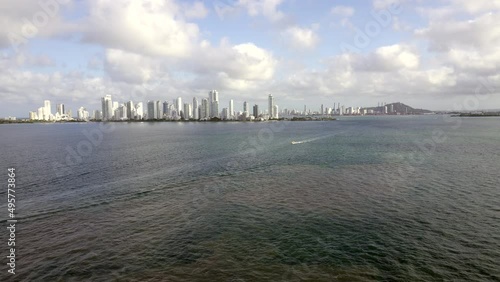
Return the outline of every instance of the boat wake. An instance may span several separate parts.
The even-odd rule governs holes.
[[[330,134],[317,137],[309,139],[297,141],[292,141],[291,144],[294,145],[298,144],[302,144],[315,141],[326,138],[331,137],[342,133],[344,132],[338,132],[336,133]]]

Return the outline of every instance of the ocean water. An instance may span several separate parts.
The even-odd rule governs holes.
[[[3,258],[0,281],[500,281],[500,118],[461,119],[438,116],[395,117],[345,117],[335,121],[309,122],[215,123],[120,123],[16,124],[0,126],[0,153],[4,187],[1,191],[0,218],[6,227],[7,211],[6,198],[7,168],[16,167],[17,190],[16,276],[7,273],[7,229],[0,233]]]

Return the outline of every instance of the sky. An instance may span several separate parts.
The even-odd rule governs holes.
[[[435,110],[467,110],[500,108],[500,0],[375,0],[371,1],[269,0],[218,0],[214,1],[166,0],[27,0],[25,1],[0,1],[0,117],[12,116],[25,117],[49,99],[53,105],[63,103],[75,113],[80,106],[90,111],[100,108],[100,97],[110,95],[118,102],[155,100],[170,101],[181,96],[185,102],[208,97],[211,88],[219,91],[221,108],[226,107],[230,99],[234,99],[235,110],[241,110],[244,101],[265,107],[268,94],[272,94],[280,108],[319,110],[322,103],[328,108],[339,103],[346,106],[363,107],[375,106],[379,103],[402,102],[414,107]]]

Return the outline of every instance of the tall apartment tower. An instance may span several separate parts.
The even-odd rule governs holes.
[[[243,112],[249,112],[248,105],[249,104],[245,101],[243,104]]]
[[[56,109],[58,114],[61,115],[65,114],[64,104],[57,104]]]
[[[258,117],[259,113],[258,105],[256,103],[253,107],[253,115],[256,119]]]
[[[200,115],[200,119],[208,119],[209,117],[210,112],[210,108],[208,99],[204,98],[203,98],[201,102]]]
[[[177,115],[180,116],[180,115],[183,110],[182,98],[180,97],[178,97],[175,101],[175,108],[177,112]]]
[[[274,118],[275,115],[274,110],[274,104],[275,102],[273,97],[272,94],[269,94],[268,101],[268,108],[269,118]]]
[[[102,119],[103,121],[107,121],[112,120],[113,116],[113,104],[112,100],[111,95],[106,95],[104,98],[103,96],[101,100],[102,104]]]
[[[218,117],[219,113],[218,110],[219,96],[217,91],[215,90],[211,90],[209,93],[210,111],[210,118],[213,117]]]
[[[147,104],[147,112],[148,120],[153,120],[155,119],[157,115],[156,110],[156,105],[155,101],[148,101]]]
[[[232,120],[234,116],[234,102],[232,98],[229,102],[228,115],[227,119],[228,119]]]
[[[199,105],[198,101],[195,96],[193,99],[192,110],[192,118],[196,120],[200,119],[199,118]]]

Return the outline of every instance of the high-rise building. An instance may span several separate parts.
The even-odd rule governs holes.
[[[102,119],[103,121],[107,121],[112,120],[113,116],[113,104],[112,100],[111,95],[107,95],[101,99],[102,105]]]
[[[163,119],[163,106],[162,102],[158,100],[158,101],[155,102],[155,108],[156,106],[155,118],[159,120],[162,119]]]
[[[156,106],[155,101],[148,101],[147,104],[147,119],[150,120],[154,120],[156,117],[157,116],[156,111]]]
[[[120,104],[118,102],[114,101],[112,104],[112,112],[114,112],[119,108]]]
[[[77,120],[82,121],[88,121],[89,119],[89,113],[84,107],[80,107],[77,112]]]
[[[212,103],[212,117],[219,117],[219,103],[220,102],[216,101]]]
[[[182,98],[180,97],[178,97],[175,101],[176,108],[175,106],[175,108],[177,112],[177,116],[178,114],[180,117],[180,115],[183,110]]]
[[[39,120],[43,120],[44,116],[44,107],[40,107],[39,109],[38,107],[37,114],[37,119]]]
[[[274,110],[274,106],[275,106],[274,104],[275,102],[273,97],[272,94],[269,94],[268,101],[268,107],[269,119],[274,118],[275,115]]]
[[[102,115],[100,110],[94,110],[93,114],[92,119],[98,121],[98,120],[102,120]]]
[[[134,119],[135,115],[135,109],[133,101],[129,101],[125,104],[126,108],[127,118],[131,120]]]
[[[51,111],[51,102],[49,100],[45,100],[44,103],[44,113],[43,120],[45,120],[47,121],[51,119],[52,112]]]
[[[58,114],[60,115],[64,115],[65,113],[64,104],[57,104],[56,106],[57,110],[56,108]]]
[[[170,118],[170,106],[168,102],[166,101],[164,101],[163,104],[163,112],[164,116],[168,118],[169,116]]]
[[[183,116],[184,120],[189,120],[191,117],[190,112],[191,114],[192,110],[191,104],[187,103],[184,104]]]
[[[278,113],[279,111],[278,105],[274,105],[273,110],[273,114],[274,114],[273,118],[278,119],[279,117]]]
[[[258,106],[256,103],[253,107],[253,115],[256,119],[259,115],[259,111]]]
[[[221,117],[223,120],[227,120],[229,116],[229,113],[228,108],[223,108],[222,111]]]
[[[228,114],[228,118],[226,118],[230,120],[234,119],[234,102],[232,98],[229,102]]]
[[[245,101],[243,104],[243,112],[248,112],[248,103]]]
[[[199,108],[198,101],[195,96],[193,99],[192,112],[192,118],[196,120],[200,119],[199,118]]]
[[[140,102],[135,105],[135,114],[136,112],[135,118],[138,120],[142,120],[144,116],[144,113],[143,104],[144,103]]]
[[[210,111],[209,103],[208,99],[204,98],[203,98],[201,102],[200,113],[200,119],[209,119],[209,115]]]
[[[320,114],[323,115],[324,113],[324,106],[325,105],[321,104]]]
[[[219,113],[218,107],[219,99],[218,92],[215,90],[211,90],[209,93],[210,111],[209,116],[212,117],[218,117]]]

